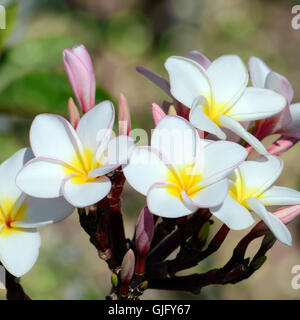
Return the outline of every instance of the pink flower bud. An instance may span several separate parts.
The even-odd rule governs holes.
[[[63,59],[66,71],[68,76],[69,82],[78,102],[83,113],[85,113],[95,105],[95,89],[96,85],[92,62],[89,54],[86,49],[83,45],[78,45],[80,46],[75,46],[71,49],[65,49],[63,52]]]
[[[271,154],[278,156],[284,152],[288,151],[291,148],[300,140],[298,138],[282,136],[277,140],[268,148],[268,152]]]
[[[146,255],[149,251],[153,235],[154,229],[154,221],[153,216],[149,210],[147,206],[142,209],[142,210],[139,216],[136,228],[135,240],[137,252],[142,255]]]
[[[294,220],[296,217],[300,215],[300,204],[296,204],[298,205],[294,205],[286,207],[280,209],[275,212],[276,216],[285,224],[287,224]]]
[[[69,98],[68,103],[68,117],[70,122],[75,129],[76,129],[77,126],[80,119],[80,115],[78,110],[73,99],[74,98]]]
[[[131,280],[134,273],[135,265],[135,258],[134,253],[132,249],[129,249],[125,255],[123,259],[120,271],[120,277],[123,284],[129,284]]]
[[[154,103],[152,103],[152,114],[155,126],[156,126],[161,119],[167,115],[165,113],[158,104]]]
[[[122,93],[119,95],[118,106],[118,115],[119,131],[119,135],[127,135],[129,136],[131,128],[130,110],[129,107],[128,103],[124,95]]]

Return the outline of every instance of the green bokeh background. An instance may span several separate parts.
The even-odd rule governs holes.
[[[6,8],[7,29],[0,32],[0,161],[4,160],[20,148],[28,145],[28,130],[35,115],[42,112],[51,112],[66,115],[68,98],[72,95],[63,67],[62,50],[81,43],[87,47],[92,56],[98,86],[97,93],[97,102],[110,98],[115,102],[120,92],[125,94],[130,104],[136,127],[143,127],[149,131],[153,125],[150,106],[152,102],[161,103],[167,96],[135,71],[136,65],[142,65],[166,75],[163,65],[166,58],[171,55],[184,55],[191,50],[199,50],[212,59],[224,54],[234,53],[240,55],[246,64],[251,55],[261,57],[274,70],[286,76],[293,85],[295,92],[295,101],[300,101],[300,30],[293,30],[291,23],[293,16],[290,9],[300,1],[224,0],[84,0],[22,0],[16,1],[0,1]],[[94,248],[79,225],[78,216],[74,214],[64,221],[41,230],[43,242],[38,260],[32,270],[22,278],[23,287],[33,299],[103,299],[110,289],[110,275],[104,262],[99,259]],[[268,254],[268,260],[261,270],[247,280],[236,285],[206,287],[199,296],[150,290],[143,296],[148,299],[300,299],[300,291],[291,288],[291,267],[300,263],[300,220],[293,222],[290,227],[295,244],[290,248],[278,243]],[[300,190],[299,145],[283,156],[285,167],[278,183]],[[144,198],[135,193],[127,185],[123,197],[127,236],[131,238],[138,213],[144,205]],[[233,247],[245,232],[232,232],[219,251],[193,270],[203,272],[213,267],[219,267],[230,257]],[[216,221],[215,228],[220,225]]]

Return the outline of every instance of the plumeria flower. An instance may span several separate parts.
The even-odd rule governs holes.
[[[150,211],[158,216],[175,218],[191,214],[199,208],[208,208],[217,206],[224,200],[228,192],[228,182],[227,175],[245,159],[247,155],[246,149],[233,142],[221,141],[213,142],[201,139],[196,130],[188,121],[178,116],[167,115],[159,121],[153,132],[151,140],[151,146],[135,146],[131,152],[128,164],[122,167],[127,180],[132,187],[147,197],[147,205]],[[228,212],[228,215],[235,215],[235,212]]]
[[[59,221],[65,218],[73,212],[74,208],[61,197],[54,199],[39,199],[28,196],[21,191],[15,184],[15,179],[18,172],[26,162],[33,158],[32,150],[23,148],[14,154],[14,155],[0,165],[0,260],[3,266],[12,274],[17,277],[22,276],[30,270],[36,261],[38,256],[41,240],[37,228],[46,225]]]
[[[95,103],[95,94],[96,84],[94,72],[92,62],[89,53],[83,45],[78,45],[80,46],[75,46],[71,49],[65,49],[63,52],[63,60],[70,84],[78,102],[83,113],[94,107]]]
[[[277,157],[269,155],[270,156],[261,157],[254,161],[245,161],[237,168],[229,178],[230,184],[229,193],[225,200],[220,206],[210,209],[214,214],[222,220],[232,229],[243,229],[249,227],[254,221],[250,211],[256,213],[265,223],[277,238],[277,239],[286,244],[291,245],[291,236],[289,231],[282,221],[278,217],[267,210],[265,206],[279,206],[300,204],[300,192],[285,187],[271,186],[279,176],[283,168],[283,161]],[[241,217],[239,225],[238,220],[231,220],[228,216],[228,212],[233,212]]]
[[[114,108],[112,102],[106,101],[99,104],[84,114],[75,130],[67,120],[58,115],[46,114],[38,115],[33,121],[30,132],[30,139],[31,147],[36,158],[27,163],[18,175],[16,181],[18,186],[26,193],[32,196],[43,198],[51,198],[63,195],[74,207],[84,207],[95,204],[102,199],[110,192],[111,186],[110,179],[105,176],[126,161],[127,150],[133,143],[132,139],[124,135],[119,136],[109,141],[114,121]]]
[[[226,55],[220,57],[214,61],[205,69],[198,63],[191,59],[184,57],[171,57],[167,59],[165,66],[169,74],[170,80],[171,92],[174,97],[190,109],[191,107],[189,118],[192,124],[196,127],[200,129],[213,134],[221,139],[226,139],[226,133],[220,128],[227,128],[242,138],[255,148],[260,153],[265,154],[267,152],[261,142],[245,130],[245,129],[239,122],[251,121],[266,118],[274,115],[282,111],[286,103],[285,97],[271,90],[263,88],[247,87],[248,81],[248,73],[243,63],[239,57],[234,55]]]
[[[293,137],[296,141],[300,139],[300,103],[291,104],[294,94],[293,89],[289,81],[283,76],[273,71],[260,59],[256,57],[251,57],[249,60],[249,64],[250,76],[253,86],[261,88],[266,88],[271,89],[283,95],[286,99],[286,106],[280,113],[272,117],[258,121],[257,122],[253,133],[257,138],[261,140],[267,136],[273,134],[281,134],[283,137],[279,140],[289,140]]]

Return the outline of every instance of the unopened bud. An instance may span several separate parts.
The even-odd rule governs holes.
[[[128,103],[124,95],[122,93],[119,95],[118,106],[118,116],[119,130],[119,134],[122,135],[128,135],[130,134],[131,126],[130,111]]]
[[[171,104],[168,110],[168,115],[177,115],[177,112],[174,106],[172,105]]]
[[[132,249],[129,249],[125,255],[123,259],[120,271],[120,276],[122,283],[126,283],[128,284],[131,280],[134,272],[135,264],[135,258],[134,253]]]
[[[80,115],[75,103],[73,99],[74,98],[69,98],[68,103],[68,115],[69,121],[76,130],[76,128],[80,119]]]
[[[111,282],[113,286],[113,287],[117,287],[119,282],[119,279],[117,274],[113,273],[112,272],[111,278]]]
[[[155,103],[152,103],[152,113],[153,119],[155,126],[156,126],[161,119],[166,116],[165,112],[162,110],[160,106]]]

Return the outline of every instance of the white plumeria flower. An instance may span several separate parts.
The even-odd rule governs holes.
[[[290,233],[286,226],[281,222],[279,218],[266,210],[265,206],[282,206],[287,205],[300,204],[300,192],[286,187],[271,186],[279,176],[283,168],[283,162],[279,157],[272,156],[261,157],[254,161],[245,161],[237,168],[229,178],[231,181],[228,195],[224,202],[219,206],[210,210],[222,220],[232,229],[243,229],[251,226],[254,220],[249,211],[253,211],[262,219],[280,242],[290,245],[292,241]],[[228,219],[227,212],[233,212],[241,217],[240,221]]]
[[[171,57],[167,59],[165,66],[169,74],[171,90],[172,95],[179,101],[191,109],[190,114],[190,120],[193,125],[200,129],[213,134],[221,139],[226,139],[226,134],[221,128],[227,128],[242,138],[255,148],[260,154],[267,154],[267,151],[259,140],[245,130],[239,122],[244,122],[266,118],[274,115],[280,112],[286,106],[286,101],[284,97],[273,91],[265,88],[247,87],[249,77],[246,67],[238,56],[232,55],[226,55],[220,57],[214,61],[205,69],[199,64],[193,60],[183,57]]]
[[[19,173],[16,180],[17,185],[26,193],[32,196],[43,198],[51,198],[63,195],[67,201],[76,207],[84,207],[95,204],[102,199],[111,191],[111,180],[104,175],[119,167],[127,159],[127,149],[133,144],[132,139],[126,136],[119,136],[109,141],[114,121],[114,108],[111,102],[105,101],[90,109],[79,121],[76,131],[67,120],[58,115],[44,114],[38,115],[33,121],[30,132],[30,141],[32,150],[36,158],[29,162]]]
[[[7,270],[16,277],[20,277],[29,271],[37,260],[41,241],[39,233],[36,228],[56,222],[65,218],[74,211],[74,207],[65,201],[63,197],[52,199],[38,199],[26,195],[16,186],[15,181],[16,175],[26,162],[33,158],[32,150],[24,148],[15,153],[12,157],[7,160],[0,165],[0,261]]]
[[[227,175],[245,159],[247,155],[246,149],[233,142],[221,141],[214,142],[201,139],[196,130],[189,122],[179,116],[165,116],[158,123],[152,134],[151,146],[137,146],[133,148],[127,165],[122,167],[127,180],[132,187],[142,194],[147,196],[147,204],[150,211],[158,216],[174,218],[188,215],[200,208],[208,208],[217,206],[224,200],[228,192],[228,182]],[[228,211],[228,215],[233,214]]]

